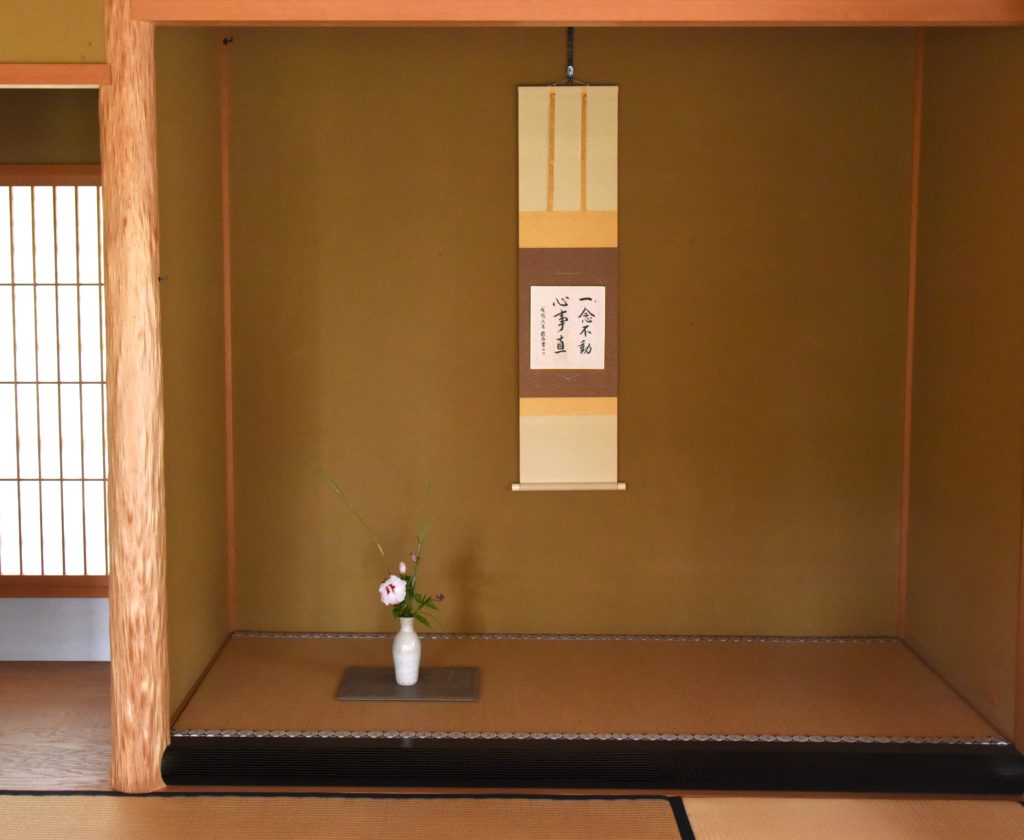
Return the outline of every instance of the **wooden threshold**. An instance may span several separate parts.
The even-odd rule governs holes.
[[[1024,0],[531,0],[349,0],[343,4],[332,0],[131,0],[133,20],[165,24],[231,25],[238,24],[458,25],[547,26],[766,25],[841,26],[1024,25]]]
[[[0,597],[7,598],[52,598],[57,597],[80,598],[107,598],[109,589],[108,576],[104,575],[5,575],[0,578]]]
[[[110,66],[105,63],[0,63],[0,87],[29,88],[95,88],[110,84],[111,80]]]

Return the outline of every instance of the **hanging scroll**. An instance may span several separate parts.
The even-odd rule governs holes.
[[[519,358],[520,482],[514,489],[619,489],[617,470],[618,322],[617,191],[617,87],[573,85],[519,88]]]

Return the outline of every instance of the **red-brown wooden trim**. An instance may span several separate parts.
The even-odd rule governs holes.
[[[1013,741],[1018,750],[1024,751],[1024,549],[1022,549],[1022,556],[1019,591],[1018,612],[1018,633],[1015,690],[1015,711]]]
[[[1018,751],[1024,751],[1024,509],[1022,509],[1022,528],[1021,559],[1019,576],[1017,653],[1016,660],[1015,707],[1013,741]]]
[[[73,88],[78,87],[93,88],[109,84],[111,79],[110,66],[104,63],[72,63],[64,64],[42,63],[0,63],[0,87],[33,87]]]
[[[225,407],[226,483],[226,567],[227,623],[229,633],[238,628],[237,568],[236,557],[233,410],[232,314],[231,275],[230,171],[230,36],[222,33],[218,49],[218,73],[221,167],[222,235],[222,255]]]
[[[914,56],[914,100],[910,200],[909,247],[905,367],[903,452],[898,560],[899,564],[897,621],[897,634],[903,641],[907,639],[909,536],[912,421],[913,372],[916,313],[921,147],[925,43],[923,30],[919,29],[915,33]]]
[[[345,0],[132,0],[132,18],[163,24],[343,24],[382,25],[606,25],[610,26],[691,25],[1024,25],[1024,0]]]
[[[104,598],[108,596],[109,582],[107,575],[6,575],[0,577],[0,598]]]
[[[1019,751],[1024,751],[1024,540],[1022,540],[1022,552],[1018,606],[1018,629],[1015,692],[1015,711],[1013,741]]]
[[[7,186],[99,186],[101,181],[101,168],[99,164],[6,164],[0,163],[0,185]]]

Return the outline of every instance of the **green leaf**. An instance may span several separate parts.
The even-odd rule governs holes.
[[[416,620],[429,627],[429,621],[423,616],[418,613],[413,616]]]
[[[428,599],[423,603],[423,607],[426,608],[436,610],[439,608],[437,606],[432,600]]]

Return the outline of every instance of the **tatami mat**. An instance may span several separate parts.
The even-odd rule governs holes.
[[[54,840],[59,837],[80,840],[277,840],[290,837],[305,840],[392,840],[396,838],[430,838],[434,840],[594,840],[680,840],[680,832],[667,799],[420,798],[203,796],[141,797],[90,796],[7,796],[0,796],[0,840]]]
[[[1022,840],[1024,836],[1024,808],[1017,802],[856,799],[708,797],[685,799],[686,809],[696,840]]]
[[[44,795],[0,795],[0,840],[48,840],[73,837],[77,840],[271,840],[296,837],[305,840],[390,840],[395,837],[429,837],[435,840],[687,840],[885,840],[1020,840],[1024,835],[1024,808],[1018,802],[767,797],[687,797],[678,819],[668,798],[508,797],[429,797],[404,795],[300,796],[176,795],[143,797],[48,794]]]
[[[232,638],[176,723],[174,730],[211,730],[397,732],[786,735],[986,739],[999,734],[900,643],[888,641],[816,642],[442,638],[423,640],[423,665],[480,667],[479,702],[433,703],[340,701],[333,699],[343,670],[348,665],[389,665],[391,639],[237,636]]]

